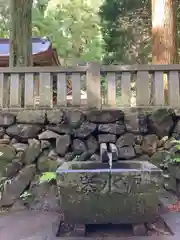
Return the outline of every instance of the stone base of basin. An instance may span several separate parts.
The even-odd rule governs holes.
[[[78,194],[73,196],[73,200],[69,195],[69,198],[64,198],[62,203],[65,219],[68,223],[91,224],[107,224],[105,223],[120,224],[134,223],[150,222],[154,220],[157,215],[158,210],[157,205],[158,198],[150,196],[153,194],[139,194],[132,196],[123,195],[119,197],[118,194],[114,194],[98,195],[100,194],[89,196],[88,199],[81,199],[80,201]],[[62,195],[68,193],[63,191]]]
[[[113,170],[108,168],[108,164],[98,163],[71,163],[67,168],[67,164],[59,168],[57,177],[60,194],[61,204],[62,210],[64,211],[65,221],[69,223],[88,224],[104,224],[108,223],[117,224],[126,223],[136,224],[144,222],[150,222],[154,220],[158,211],[158,197],[157,192],[161,182],[161,172],[153,165],[149,163],[143,162],[138,163],[134,162],[127,169],[127,161],[125,166],[119,162],[113,166]],[[120,169],[120,167],[124,166],[124,169]]]

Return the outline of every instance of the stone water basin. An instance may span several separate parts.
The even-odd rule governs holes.
[[[158,210],[158,196],[157,192],[161,185],[161,170],[155,166],[148,162],[132,161],[119,161],[112,164],[112,168],[109,167],[109,163],[93,162],[67,162],[57,169],[57,181],[60,195],[60,199],[62,210],[64,213],[65,221],[74,224],[108,224],[106,223],[118,224],[139,223],[152,221],[156,217]]]

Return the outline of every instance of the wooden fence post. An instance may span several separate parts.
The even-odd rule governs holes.
[[[3,108],[3,104],[4,94],[4,74],[2,73],[0,73],[0,108]]]
[[[88,65],[88,69],[86,75],[86,80],[87,98],[87,104],[89,108],[100,108],[101,106],[101,88],[100,71],[100,64],[96,62],[90,62]]]

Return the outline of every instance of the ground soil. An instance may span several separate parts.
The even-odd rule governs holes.
[[[107,237],[130,237],[134,236],[133,231],[132,225],[114,225],[108,224],[110,225],[87,225],[86,228],[86,236],[95,238],[100,237],[100,238]],[[173,235],[171,233],[164,222],[160,217],[157,217],[157,218],[154,223],[148,224],[146,226],[147,231],[145,236],[169,236]],[[60,229],[58,236],[74,236],[73,227],[72,225],[65,224],[64,223]]]

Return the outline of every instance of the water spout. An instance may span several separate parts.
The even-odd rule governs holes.
[[[108,151],[109,163],[110,170],[112,170],[112,154],[113,153],[109,152]]]
[[[112,188],[111,184],[112,176],[112,171],[111,173],[112,169],[112,153],[110,152],[108,152],[108,156],[109,160],[108,162],[110,170],[109,177],[109,190],[111,193],[111,188]]]

